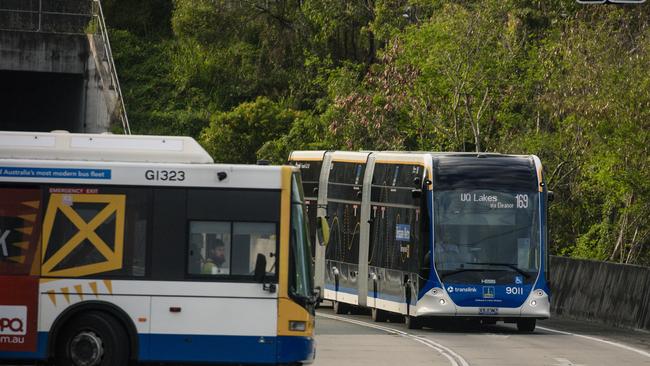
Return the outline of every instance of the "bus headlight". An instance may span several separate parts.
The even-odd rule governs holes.
[[[443,296],[443,292],[442,289],[438,288],[431,288],[433,289],[429,290],[429,294],[432,296],[439,297]]]
[[[439,301],[441,305],[445,305],[446,304],[446,300],[444,299],[440,299],[440,301]]]
[[[306,329],[306,322],[304,321],[289,321],[289,330],[292,331],[305,331]]]
[[[530,306],[535,307],[537,305],[537,301],[535,300],[531,300],[530,302]]]
[[[542,297],[544,295],[544,291],[540,289],[539,289],[535,291],[535,295],[538,297]]]

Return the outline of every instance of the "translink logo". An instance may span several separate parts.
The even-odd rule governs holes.
[[[448,294],[449,293],[453,293],[454,291],[454,290],[453,286],[449,286],[447,289]]]

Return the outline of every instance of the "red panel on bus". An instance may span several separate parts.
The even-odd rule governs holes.
[[[3,294],[0,300],[0,351],[25,352],[35,352],[37,347],[37,335],[38,333],[37,324],[39,278],[35,276],[0,276],[0,294]]]
[[[37,325],[40,261],[41,207],[41,189],[26,189],[0,188],[0,347],[0,351],[36,352],[38,331]]]

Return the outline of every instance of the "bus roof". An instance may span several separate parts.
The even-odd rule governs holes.
[[[438,152],[416,151],[350,151],[333,150],[329,151],[294,151],[290,154],[289,161],[305,161],[312,160],[321,161],[326,153],[332,154],[334,161],[344,161],[348,160],[353,161],[365,161],[369,154],[373,154],[379,162],[404,163],[409,163],[420,162],[429,157],[484,157],[488,158],[495,157],[531,157],[531,155],[515,155],[496,153],[456,152]]]
[[[211,157],[192,137],[130,135],[94,134],[78,134],[65,131],[41,132],[9,132],[1,131],[0,136],[0,159],[25,159],[48,160],[85,161],[171,163],[206,164],[214,163]]]

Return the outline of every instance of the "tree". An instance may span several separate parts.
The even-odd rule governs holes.
[[[201,135],[201,143],[217,162],[240,163],[255,163],[257,158],[257,152],[266,142],[277,139],[289,132],[294,121],[303,115],[299,112],[287,109],[265,97],[259,97],[253,102],[242,103],[231,111],[219,113],[213,117],[209,127],[205,129]]]

